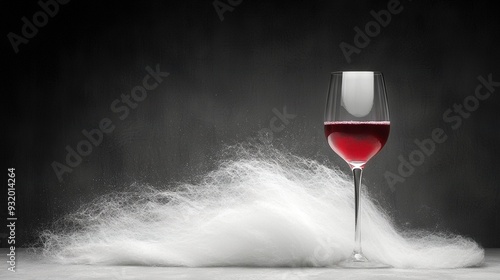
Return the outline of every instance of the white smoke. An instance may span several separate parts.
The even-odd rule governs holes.
[[[43,232],[42,239],[45,254],[61,263],[86,264],[184,266],[330,266],[349,256],[353,248],[354,216],[352,179],[337,169],[332,169],[315,161],[280,152],[275,149],[237,146],[231,149],[233,157],[221,163],[217,170],[210,172],[197,184],[181,184],[168,190],[136,185],[130,192],[110,194],[97,200],[61,220],[53,230]],[[386,214],[364,195],[362,201],[362,225],[363,251],[368,258],[400,268],[452,268],[480,265],[484,257],[484,250],[473,241],[460,236],[418,232],[406,233],[397,231]]]

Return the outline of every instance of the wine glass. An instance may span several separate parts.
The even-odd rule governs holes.
[[[340,263],[340,266],[365,268],[376,267],[389,267],[369,260],[362,254],[360,223],[360,208],[361,180],[363,168],[368,161],[380,151],[387,141],[390,129],[389,112],[384,81],[382,73],[374,71],[341,71],[332,73],[329,87],[324,118],[324,130],[329,146],[341,157],[346,161],[352,170],[354,178],[355,202],[355,245],[352,255],[346,260]]]

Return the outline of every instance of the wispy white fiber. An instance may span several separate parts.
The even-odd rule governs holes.
[[[66,217],[51,230],[43,231],[42,238],[45,254],[61,263],[85,264],[185,266],[330,266],[349,256],[353,248],[354,216],[353,186],[350,176],[312,160],[295,156],[270,148],[249,147],[238,146],[229,149],[233,157],[222,162],[217,169],[205,175],[202,180],[194,184],[180,184],[174,187],[164,188],[136,185],[128,192],[117,193],[104,196]],[[418,232],[399,232],[392,224],[388,216],[369,199],[362,199],[362,227],[363,249],[367,257],[400,268],[453,268],[479,265],[484,257],[484,250],[473,241],[460,236]]]

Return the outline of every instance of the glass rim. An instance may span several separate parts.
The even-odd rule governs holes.
[[[378,71],[365,70],[357,71],[353,70],[350,70],[346,71],[335,71],[331,72],[331,75],[339,75],[343,73],[373,73],[375,75],[382,75],[382,72]]]

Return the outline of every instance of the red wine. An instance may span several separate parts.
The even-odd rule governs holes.
[[[325,135],[331,148],[348,163],[353,166],[362,167],[366,162],[380,151],[387,141],[390,129],[390,121],[378,121],[358,122],[344,121],[342,122],[325,122],[324,125]]]

